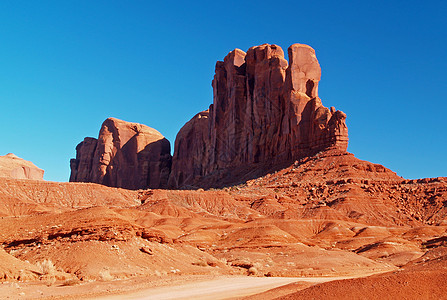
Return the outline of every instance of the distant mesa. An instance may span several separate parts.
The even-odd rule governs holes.
[[[43,180],[44,170],[39,168],[31,162],[18,157],[12,153],[8,154],[0,157],[0,177],[5,177],[17,179]]]
[[[70,160],[71,173],[70,182],[91,182],[113,187],[119,187],[129,189],[156,188],[166,188],[171,166],[170,142],[156,130],[145,125],[123,121],[115,118],[109,118],[104,121],[100,130],[98,139],[89,137],[76,146],[76,158]]]
[[[77,157],[71,161],[71,181],[94,182],[111,186],[133,189],[154,188],[216,187],[235,184],[254,176],[262,175],[276,165],[310,156],[322,151],[335,149],[344,152],[348,145],[348,130],[345,122],[346,116],[343,112],[324,107],[318,95],[318,87],[321,71],[314,49],[307,45],[295,44],[288,48],[289,63],[285,58],[283,50],[277,45],[265,44],[251,48],[246,52],[239,49],[232,50],[222,61],[217,61],[213,82],[213,101],[208,110],[199,113],[183,126],[176,137],[173,158],[169,153],[170,144],[159,132],[144,125],[109,118],[103,123],[98,139],[87,138],[77,146]]]

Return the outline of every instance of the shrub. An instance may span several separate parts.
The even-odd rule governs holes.
[[[45,260],[36,264],[37,267],[41,276],[40,275],[40,280],[46,280],[47,287],[53,285],[56,281],[55,272],[56,274],[56,269],[54,265],[51,260],[49,260],[45,259]]]
[[[204,267],[208,266],[208,263],[206,261],[202,260],[199,261],[195,262],[194,262],[191,264],[198,266]]]
[[[248,275],[256,275],[258,272],[258,270],[254,267],[250,267],[248,270]]]
[[[110,281],[114,279],[115,278],[111,275],[109,270],[103,270],[99,272],[99,276],[102,281]]]
[[[49,260],[45,259],[44,261],[40,262],[37,263],[37,266],[41,275],[50,275],[50,276],[55,274],[56,269],[54,265],[51,260]]]
[[[72,286],[80,284],[82,282],[78,279],[76,278],[74,279],[68,279],[64,281],[61,285],[62,286]]]

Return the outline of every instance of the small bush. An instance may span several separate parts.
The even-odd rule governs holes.
[[[207,265],[211,267],[216,267],[217,265],[217,263],[212,261],[207,261]]]
[[[68,279],[64,281],[61,285],[62,286],[74,286],[79,284],[82,282],[78,279],[76,278],[74,279]]]
[[[193,262],[192,264],[198,266],[204,267],[208,266],[208,263],[206,261],[202,260],[201,260],[197,262]]]
[[[258,271],[255,267],[250,267],[248,270],[248,274],[249,276],[252,275],[257,275]]]
[[[100,280],[105,281],[110,281],[114,279],[115,278],[111,275],[109,270],[103,270],[99,272],[99,274]]]
[[[46,260],[39,262],[36,265],[41,276],[40,275],[40,280],[46,281],[46,285],[49,286],[53,285],[56,281],[56,269],[54,265],[51,260],[44,259]]]
[[[54,275],[56,271],[56,269],[54,265],[51,260],[49,260],[45,259],[45,260],[36,264],[38,268],[41,275]]]
[[[46,281],[46,285],[48,286],[52,286],[56,281],[56,277],[54,276],[50,276],[48,277],[47,277]]]

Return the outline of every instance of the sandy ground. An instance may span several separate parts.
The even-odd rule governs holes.
[[[128,293],[119,295],[99,297],[93,297],[89,299],[123,299],[123,295],[127,299],[140,299],[138,300],[148,299],[152,300],[189,299],[201,300],[212,299],[239,299],[244,297],[261,293],[293,283],[306,283],[307,286],[337,280],[348,279],[354,277],[258,277],[236,276],[223,276],[214,279],[160,287],[147,289],[132,293]]]
[[[276,298],[297,292],[317,298],[324,293],[332,295],[335,286],[340,295],[345,296],[348,289],[364,298],[364,293],[351,287],[353,282],[374,294],[375,286],[368,283],[393,281],[381,290],[383,295],[392,295],[401,283],[411,282],[405,295],[415,295],[413,287],[419,287],[422,294],[436,289],[445,294],[445,282],[436,286],[438,274],[444,274],[445,265],[436,266],[431,260],[447,261],[444,251],[430,259],[426,253],[447,243],[447,225],[446,220],[447,179],[403,180],[380,166],[357,160],[351,155],[318,156],[236,187],[210,191],[164,190],[131,191],[84,183],[59,183],[6,179],[0,179],[0,299],[93,299],[97,297],[121,299],[165,299],[180,298],[217,299],[249,297]],[[324,276],[363,276],[383,271],[398,272],[384,277],[345,282]],[[414,261],[424,268],[414,273],[404,272],[399,269]],[[304,280],[331,281],[316,285]],[[250,273],[260,277],[240,276]],[[423,274],[430,270],[430,279]]]
[[[282,286],[292,283],[307,283],[314,284],[348,278],[346,277],[258,277],[236,276],[193,276],[183,277],[174,277],[148,281],[143,278],[137,278],[126,280],[118,280],[106,282],[88,282],[73,286],[62,286],[57,284],[50,286],[33,283],[4,283],[0,285],[0,299],[125,299],[200,299],[235,299],[264,292]]]
[[[157,299],[161,300],[176,299],[232,299],[258,293],[294,282],[302,280],[298,278],[266,277],[241,277],[220,278],[212,280],[157,288],[145,290],[130,294],[126,294],[126,299]],[[95,299],[122,299],[122,295],[101,297]],[[325,281],[325,279],[313,278],[317,281],[321,280]],[[307,278],[303,280],[311,280]]]

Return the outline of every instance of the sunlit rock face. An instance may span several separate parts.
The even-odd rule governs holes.
[[[345,121],[346,116],[343,112],[324,107],[318,95],[318,87],[321,71],[314,49],[306,45],[296,43],[288,48],[289,63],[285,58],[283,50],[277,45],[265,44],[250,48],[247,52],[237,49],[232,51],[221,61],[216,63],[214,78],[212,82],[214,99],[208,110],[199,113],[182,128],[176,137],[171,175],[169,181],[169,186],[178,187],[199,182],[201,178],[216,172],[246,166],[253,166],[260,163],[290,160],[312,155],[320,151],[331,149],[346,151],[348,143],[348,133]]]
[[[39,168],[31,162],[18,157],[12,153],[7,153],[9,154],[0,157],[0,177],[5,177],[17,179],[22,179],[43,180],[44,170]]]
[[[92,138],[85,138],[76,148],[76,159],[70,160],[71,170],[70,182],[90,182],[102,184],[113,187],[118,187],[130,189],[155,188],[161,188],[166,187],[169,175],[171,164],[170,143],[156,130],[142,124],[127,122],[113,118],[108,118],[102,125],[98,139]]]

